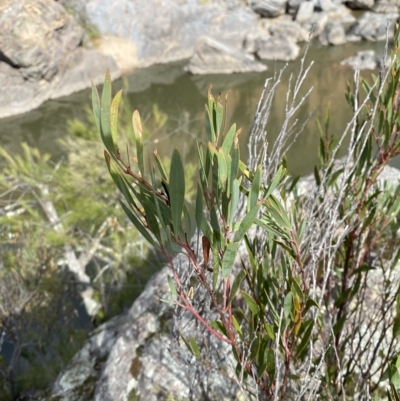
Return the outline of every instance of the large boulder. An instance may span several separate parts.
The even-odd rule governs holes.
[[[285,13],[286,11],[288,0],[251,0],[249,4],[253,11],[259,14],[264,17],[268,17],[271,18],[276,17]]]
[[[51,0],[23,0],[19,1],[11,0],[3,0],[0,4],[0,57],[11,65],[17,67],[24,78],[44,79],[49,81],[58,73],[63,63],[64,57],[77,48],[83,38],[83,30],[65,10],[62,6]]]
[[[387,33],[389,36],[389,38],[393,37],[393,28],[395,21],[399,18],[399,13],[378,14],[371,12],[365,12],[351,27],[348,33],[348,40],[354,41],[359,40],[378,41],[386,39]]]
[[[372,10],[378,13],[398,13],[400,8],[400,0],[377,0],[374,5]]]
[[[250,53],[256,54],[261,60],[271,60],[290,61],[296,59],[300,52],[300,48],[290,36],[278,34],[271,35],[265,31],[258,29],[250,31],[247,36],[244,45],[245,49]]]
[[[304,42],[308,40],[309,36],[309,32],[301,26],[298,22],[293,20],[290,15],[283,15],[277,18],[269,19],[263,19],[260,24],[261,28],[271,35],[280,36],[284,36],[288,37],[296,42]]]
[[[366,50],[364,51],[360,51],[354,56],[347,58],[339,64],[344,65],[350,66],[353,70],[363,70],[367,69],[372,70],[383,67],[383,57],[378,56],[373,50]],[[385,63],[388,64],[388,61]]]
[[[202,383],[192,386],[192,381],[196,379],[196,365],[194,359],[180,340],[171,333],[173,322],[174,307],[169,303],[170,295],[168,280],[169,268],[166,267],[154,276],[128,312],[117,317],[97,328],[54,383],[50,395],[45,401],[125,401],[135,399],[150,401],[166,400],[169,396],[175,399],[187,399],[191,393],[193,399],[202,400],[204,394],[214,400],[226,400],[235,399],[238,388],[224,377],[216,372],[203,377]],[[194,335],[196,330],[191,319],[187,315],[187,328],[183,335]],[[223,352],[220,346],[219,351]]]
[[[242,51],[222,43],[210,37],[200,38],[196,46],[195,53],[185,68],[186,71],[192,74],[226,74],[244,72],[251,72],[253,71],[260,72],[264,71],[268,68],[254,59],[254,57]]]
[[[346,35],[345,30],[342,24],[338,21],[336,21],[327,23],[319,38],[322,45],[340,45],[346,43]]]
[[[216,2],[210,1],[205,2],[186,0],[121,0],[117,1],[101,0],[87,0],[85,6],[85,17],[88,22],[95,27],[101,35],[117,36],[130,40],[136,48],[137,66],[142,67],[157,63],[165,63],[192,57],[198,39],[202,36],[206,35],[233,47],[240,48],[246,31],[256,24],[258,16],[242,5],[223,1]]]
[[[60,4],[52,0],[2,0],[0,4],[0,84],[2,88],[0,96],[0,118],[22,113],[32,110],[48,99],[65,96],[77,91],[87,88],[91,80],[97,83],[102,82],[106,68],[110,68],[113,78],[120,77],[120,71],[112,58],[81,46],[84,35],[83,29]]]

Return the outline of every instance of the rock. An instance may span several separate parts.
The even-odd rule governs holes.
[[[374,4],[374,0],[350,0],[346,2],[346,4],[349,8],[356,9],[366,10],[370,10],[373,8]]]
[[[305,29],[297,22],[292,19],[289,15],[285,15],[272,19],[263,19],[260,23],[261,28],[271,35],[281,36],[285,36],[290,38],[297,42],[304,42],[308,40],[309,36],[309,32]]]
[[[261,60],[275,60],[288,61],[296,59],[300,50],[299,46],[288,36],[278,35],[272,35],[260,29],[249,31],[244,44],[244,48],[250,53],[256,54]]]
[[[373,11],[379,13],[398,13],[399,11],[400,5],[400,1],[398,0],[377,0],[374,5],[373,7]]]
[[[395,21],[399,18],[399,13],[377,14],[370,12],[365,12],[351,27],[348,33],[348,40],[363,40],[376,41],[385,40],[388,33],[389,38],[393,38],[393,28]],[[389,20],[389,27],[387,25]]]
[[[165,400],[169,396],[187,398],[191,392],[194,399],[201,399],[203,390],[211,399],[220,400],[234,399],[238,389],[220,374],[213,373],[192,388],[190,386],[195,370],[193,358],[186,348],[182,341],[178,342],[171,334],[173,311],[172,305],[168,302],[170,295],[167,277],[170,269],[165,267],[151,279],[142,293],[136,300],[129,311],[109,321],[96,329],[86,342],[82,350],[77,353],[57,379],[52,388],[51,394],[45,401],[126,401],[139,396],[143,400],[150,401]],[[185,335],[194,335],[197,330],[189,323]]]
[[[350,10],[343,6],[338,6],[337,8],[327,12],[313,12],[311,19],[307,22],[302,24],[303,28],[309,30],[307,31],[312,32],[312,37],[316,37],[322,34],[325,28],[328,23],[339,22],[345,26],[355,22],[356,21],[355,17],[351,14]]]
[[[260,42],[257,54],[258,57],[263,60],[273,60],[290,61],[295,59],[299,56],[300,48],[290,37],[284,36],[279,36],[271,35],[268,40]]]
[[[288,0],[251,0],[249,4],[253,11],[264,17],[268,17],[271,18],[276,17],[285,13],[287,5]]]
[[[124,74],[131,72],[137,68],[138,64],[137,49],[134,43],[129,40],[120,37],[110,36],[107,36],[96,39],[95,44],[96,51],[103,55],[110,57],[114,60],[119,70]]]
[[[56,75],[63,64],[64,57],[77,48],[83,38],[83,30],[65,10],[62,6],[51,0],[23,0],[19,1],[13,0],[3,0],[0,6],[0,52],[3,58],[12,66],[17,67],[24,78],[43,79],[49,81]]]
[[[310,1],[305,1],[300,4],[300,5],[297,12],[295,20],[299,23],[302,23],[310,21],[314,11],[314,4]]]
[[[287,7],[288,14],[290,14],[292,16],[296,14],[298,9],[299,9],[300,5],[303,1],[304,0],[289,0],[288,3],[288,9]]]
[[[65,62],[65,70],[56,82],[52,86],[52,93],[50,97],[52,99],[70,95],[71,94],[82,90],[88,88],[88,82],[92,81],[96,85],[103,84],[105,72],[109,68],[113,79],[117,79],[122,75],[113,58],[100,54],[94,50],[90,50],[79,48],[69,56]]]
[[[374,69],[381,68],[383,63],[382,57],[376,55],[375,51],[371,50],[364,51],[359,51],[356,56],[350,57],[344,60],[339,64],[351,66],[350,67],[355,70],[361,70],[368,69],[372,70]]]
[[[257,15],[237,2],[214,1],[170,0],[121,0],[117,1],[101,0],[88,0],[85,5],[85,17],[90,24],[96,27],[99,33],[104,36],[118,36],[133,42],[136,49],[138,67],[143,67],[158,63],[165,63],[190,58],[194,53],[195,46],[199,38],[205,35],[216,39],[221,42],[240,49],[242,45],[245,32],[257,23]]]
[[[264,71],[268,68],[266,66],[258,62],[251,56],[242,51],[226,45],[211,38],[207,37],[200,38],[196,46],[195,53],[185,68],[186,71],[192,74],[226,74],[238,72]]]
[[[345,30],[343,26],[340,22],[336,21],[337,22],[331,22],[327,23],[322,33],[319,38],[322,45],[340,45],[346,43],[346,37]]]

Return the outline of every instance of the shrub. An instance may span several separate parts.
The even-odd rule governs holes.
[[[353,90],[349,84],[346,98],[354,115],[341,136],[329,134],[329,112],[320,132],[320,165],[315,167],[314,176],[305,181],[288,174],[283,155],[303,126],[295,117],[304,99],[299,99],[298,91],[308,72],[303,58],[299,75],[287,94],[286,117],[277,141],[271,149],[267,147],[265,127],[270,105],[278,87],[280,75],[267,82],[250,134],[248,163],[241,161],[238,137],[241,133],[234,125],[228,129],[224,126],[226,109],[221,95],[216,100],[210,90],[205,111],[207,146],[198,145],[198,178],[196,199],[192,202],[185,201],[185,170],[178,150],[173,152],[169,171],[165,168],[157,153],[148,162],[144,156],[141,121],[138,111],[133,112],[133,127],[136,142],[135,157],[123,156],[117,141],[118,108],[121,92],[111,98],[111,78],[107,71],[101,98],[93,86],[93,109],[96,123],[105,147],[104,156],[112,179],[123,195],[122,208],[142,236],[167,259],[171,270],[169,282],[177,316],[188,311],[197,323],[198,330],[182,339],[199,363],[207,370],[217,369],[234,382],[250,397],[269,400],[334,399],[367,399],[372,395],[380,397],[384,378],[392,379],[388,397],[395,397],[399,374],[395,357],[399,350],[398,336],[400,328],[398,285],[400,186],[379,177],[388,172],[388,163],[400,153],[399,77],[400,73],[399,34],[396,29],[391,65],[368,83],[355,72]],[[227,358],[213,356],[200,333],[210,333]],[[336,154],[348,141],[348,155],[339,161]]]

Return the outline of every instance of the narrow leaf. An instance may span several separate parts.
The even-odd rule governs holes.
[[[172,156],[170,171],[170,184],[169,188],[170,190],[171,212],[172,216],[173,226],[174,233],[177,239],[179,234],[179,230],[181,223],[181,217],[184,203],[185,189],[185,185],[184,172],[183,165],[181,160],[180,155],[177,149],[175,149]]]

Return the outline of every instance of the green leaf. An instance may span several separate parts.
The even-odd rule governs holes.
[[[111,122],[110,120],[111,128],[112,139],[114,146],[114,151],[117,152],[118,148],[117,136],[118,122],[118,112],[122,94],[122,90],[120,90],[115,96],[111,104],[111,111],[110,109],[111,117]]]
[[[229,296],[228,302],[227,305],[230,305],[235,296],[240,285],[242,281],[245,277],[247,273],[243,270],[242,269],[236,277],[232,285],[231,292]]]
[[[221,95],[220,93],[216,102],[215,102],[216,122],[216,133],[217,137],[216,139],[217,141],[223,130],[223,126],[222,126],[224,118],[224,107],[221,101]]]
[[[293,298],[291,293],[289,293],[285,296],[284,305],[284,315],[286,319],[292,314],[293,308]]]
[[[239,186],[239,181],[236,179],[233,181],[231,198],[228,209],[228,214],[227,223],[228,227],[232,228],[233,222],[233,220],[237,211],[239,200],[240,191]]]
[[[232,315],[232,317],[233,325],[237,333],[238,333],[242,340],[244,339],[242,330],[235,316],[236,315]]]
[[[107,68],[102,94],[101,103],[101,113],[100,117],[101,125],[101,130],[103,142],[107,149],[110,154],[114,155],[114,151],[115,147],[113,141],[111,131],[110,117],[111,99],[111,81],[110,72]]]
[[[301,356],[301,355],[306,348],[310,342],[310,337],[311,339],[312,332],[314,325],[314,321],[312,320],[310,320],[306,328],[305,328],[303,337],[298,347],[297,348],[297,356]]]
[[[272,181],[268,187],[265,196],[265,198],[268,198],[272,193],[281,181],[285,174],[285,171],[283,166],[280,166],[274,177]]]
[[[246,303],[251,311],[254,315],[258,315],[259,311],[259,308],[255,300],[249,294],[242,290],[241,293]]]
[[[171,296],[173,301],[175,301],[176,300],[178,296],[174,281],[168,274],[168,282],[171,292]]]
[[[262,174],[261,167],[262,166],[258,166],[257,170],[254,177],[250,191],[250,192],[247,205],[247,211],[251,210],[257,203],[259,197],[260,191]]]
[[[225,154],[229,154],[231,150],[233,143],[235,135],[236,129],[236,124],[233,124],[226,135],[222,144],[222,149]]]
[[[170,171],[170,194],[171,210],[173,225],[173,229],[176,239],[179,235],[179,231],[181,223],[181,217],[183,209],[185,192],[185,185],[184,172],[183,165],[181,160],[180,155],[177,149],[175,149],[172,156]]]
[[[233,267],[238,247],[239,243],[235,242],[229,244],[228,245],[223,256],[222,263],[222,275],[225,280],[226,280],[230,273]]]
[[[143,145],[142,130],[142,126],[139,111],[135,110],[132,117],[132,123],[136,141],[136,150],[139,168],[142,177],[144,177],[145,170],[144,169],[144,164]]]
[[[317,302],[314,300],[310,298],[306,301],[305,309],[304,310],[304,314],[307,313],[307,312],[310,308],[314,306],[315,307],[319,309],[321,309]]]
[[[167,184],[168,182],[168,177],[161,159],[156,150],[155,150],[153,154],[159,171],[161,175],[163,182],[164,180]]]
[[[200,350],[194,337],[192,335],[190,338],[190,344],[194,354],[196,358],[200,358]]]
[[[139,221],[130,209],[121,200],[120,203],[124,211],[130,220],[134,225],[147,241],[157,249],[159,249],[159,248],[158,244],[157,244],[149,233],[147,229],[143,226],[143,223]]]
[[[248,231],[252,225],[254,223],[261,206],[261,203],[258,203],[249,211],[242,221],[237,232],[235,233],[234,242],[239,242],[244,236]]]
[[[220,148],[217,154],[218,166],[218,175],[219,187],[223,190],[227,189],[226,188],[226,183],[228,174],[227,169],[227,165],[224,153],[223,152]]]
[[[203,200],[202,191],[200,186],[198,182],[197,188],[197,192],[195,210],[195,217],[197,228],[200,229],[201,227],[203,216]]]

